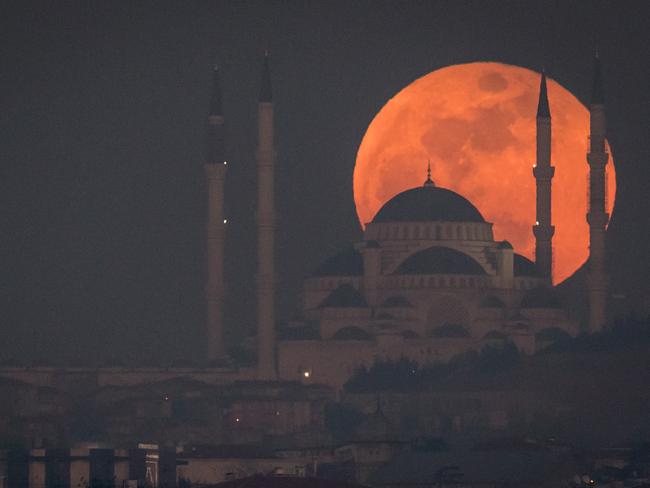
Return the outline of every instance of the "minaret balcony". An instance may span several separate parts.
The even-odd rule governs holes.
[[[547,225],[535,224],[532,228],[534,236],[539,240],[543,241],[546,240],[550,241],[551,237],[553,237],[555,231],[555,227],[551,225]]]
[[[554,175],[555,169],[552,165],[547,166],[535,165],[533,168],[533,174],[535,178],[540,179],[551,179]]]

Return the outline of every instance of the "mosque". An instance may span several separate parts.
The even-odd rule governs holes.
[[[423,184],[391,197],[366,226],[362,242],[355,243],[326,260],[303,282],[302,320],[276,332],[275,305],[276,288],[274,184],[275,159],[274,136],[274,114],[269,57],[264,56],[258,110],[257,166],[258,170],[257,230],[258,254],[257,293],[257,367],[241,367],[229,361],[224,342],[224,246],[226,230],[223,202],[228,164],[225,149],[225,128],[219,72],[215,67],[207,126],[208,138],[203,165],[207,182],[206,246],[207,250],[206,318],[207,357],[204,368],[82,368],[62,370],[55,368],[1,368],[0,376],[48,387],[87,380],[99,385],[135,385],[183,377],[212,384],[228,384],[239,381],[295,381],[341,387],[358,367],[383,359],[409,358],[421,364],[447,360],[465,351],[512,342],[522,351],[532,353],[563,337],[599,330],[604,326],[608,279],[605,264],[605,230],[609,217],[605,208],[606,165],[604,101],[599,61],[596,57],[590,115],[589,151],[586,158],[590,169],[588,213],[590,248],[587,272],[589,307],[588,329],[569,317],[563,298],[552,285],[553,235],[551,196],[554,168],[551,164],[551,108],[548,101],[545,74],[541,76],[537,116],[536,160],[532,175],[536,181],[536,215],[530,217],[536,244],[534,262],[515,252],[508,241],[494,241],[491,223],[486,221],[478,208],[461,195],[437,185],[423,163]]]
[[[536,125],[536,159],[532,176],[536,179],[535,263],[515,252],[508,241],[495,242],[490,222],[485,221],[479,209],[461,195],[436,185],[429,169],[422,185],[398,194],[384,204],[364,230],[363,239],[326,260],[303,282],[303,320],[288,328],[277,342],[273,306],[274,280],[273,146],[273,104],[268,57],[265,58],[259,107],[258,186],[258,269],[258,372],[261,379],[299,380],[341,386],[360,365],[369,365],[377,359],[409,358],[421,364],[447,360],[460,352],[510,342],[529,354],[562,337],[578,335],[580,325],[569,317],[559,294],[552,284],[552,242],[551,193],[554,168],[551,164],[551,108],[548,101],[545,73],[541,76]],[[605,211],[606,164],[604,103],[599,61],[596,57],[592,100],[590,106],[590,147],[587,158],[590,168],[589,214],[590,246],[588,283],[590,302],[590,330],[600,330],[605,319],[606,276],[604,262],[604,232],[609,217]],[[223,231],[221,207],[225,166],[221,150],[223,117],[220,110],[221,91],[216,71],[210,123],[217,145],[213,147],[212,160],[205,165],[209,180],[210,216],[208,223],[209,278],[208,283],[208,325],[211,355],[222,354],[221,291],[222,287]]]

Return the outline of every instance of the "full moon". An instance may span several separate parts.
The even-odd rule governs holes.
[[[427,161],[431,162],[432,178],[436,185],[453,190],[471,201],[493,227],[495,240],[509,240],[517,252],[533,260],[535,246],[532,228],[535,222],[535,182],[532,171],[535,160],[536,129],[535,123],[541,73],[516,66],[491,62],[479,62],[442,68],[415,80],[386,103],[372,121],[363,138],[357,154],[353,185],[357,215],[363,227],[390,198],[403,191],[422,184],[426,178]],[[552,120],[552,145],[551,164],[556,167],[552,185],[552,223],[555,227],[553,275],[556,283],[568,278],[588,257],[588,226],[586,220],[589,170],[586,158],[589,130],[589,111],[573,94],[552,79],[547,78],[549,102]],[[611,215],[616,188],[613,159],[610,154],[607,182],[608,209]]]

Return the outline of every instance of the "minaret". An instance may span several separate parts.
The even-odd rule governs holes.
[[[551,164],[551,117],[547,92],[546,75],[542,71],[536,122],[536,163],[533,168],[533,174],[536,180],[536,222],[533,227],[533,231],[536,241],[535,255],[538,274],[548,280],[548,285],[552,284],[552,239],[555,229],[551,222],[551,187],[555,169]]]
[[[222,109],[219,73],[218,69],[215,65],[213,76],[213,82],[208,123],[208,136],[204,167],[207,181],[208,204],[206,229],[207,237],[207,279],[206,292],[207,314],[207,357],[209,362],[224,356],[223,325],[224,279],[223,273],[224,263],[223,255],[225,230],[226,222],[223,209],[224,195],[224,181],[227,169],[227,163],[225,159],[225,134],[224,119]]]
[[[587,216],[590,241],[587,283],[588,283],[590,316],[589,317],[589,332],[595,332],[600,330],[604,327],[606,320],[607,276],[605,260],[605,232],[609,217],[606,206],[606,167],[609,156],[605,149],[606,123],[603,90],[599,58],[596,54],[594,65],[594,77],[592,95],[590,106],[590,125],[589,148],[587,159],[590,168],[589,183],[589,206]]]
[[[273,380],[277,379],[276,368],[275,345],[275,315],[274,311],[275,299],[274,244],[275,222],[274,199],[274,158],[275,160],[273,109],[271,84],[268,53],[265,53],[258,109],[258,147],[257,151],[258,179],[258,272],[257,278],[258,292],[258,377],[262,380]]]

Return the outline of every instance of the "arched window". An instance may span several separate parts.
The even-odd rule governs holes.
[[[332,337],[333,340],[371,340],[372,336],[368,332],[361,328],[356,326],[347,326],[349,327],[344,327],[338,330]]]
[[[452,323],[448,323],[429,330],[429,337],[446,338],[466,338],[470,336],[469,332],[464,326],[457,324]]]
[[[569,340],[572,337],[566,331],[558,327],[551,327],[540,330],[535,336],[536,343],[538,348],[547,346],[556,342],[565,341]]]
[[[457,298],[452,296],[445,296],[440,298],[431,304],[427,313],[427,329],[431,334],[440,327],[446,326],[448,327],[452,326],[456,328],[460,327],[466,329],[469,322],[469,314],[467,308],[463,302]]]

